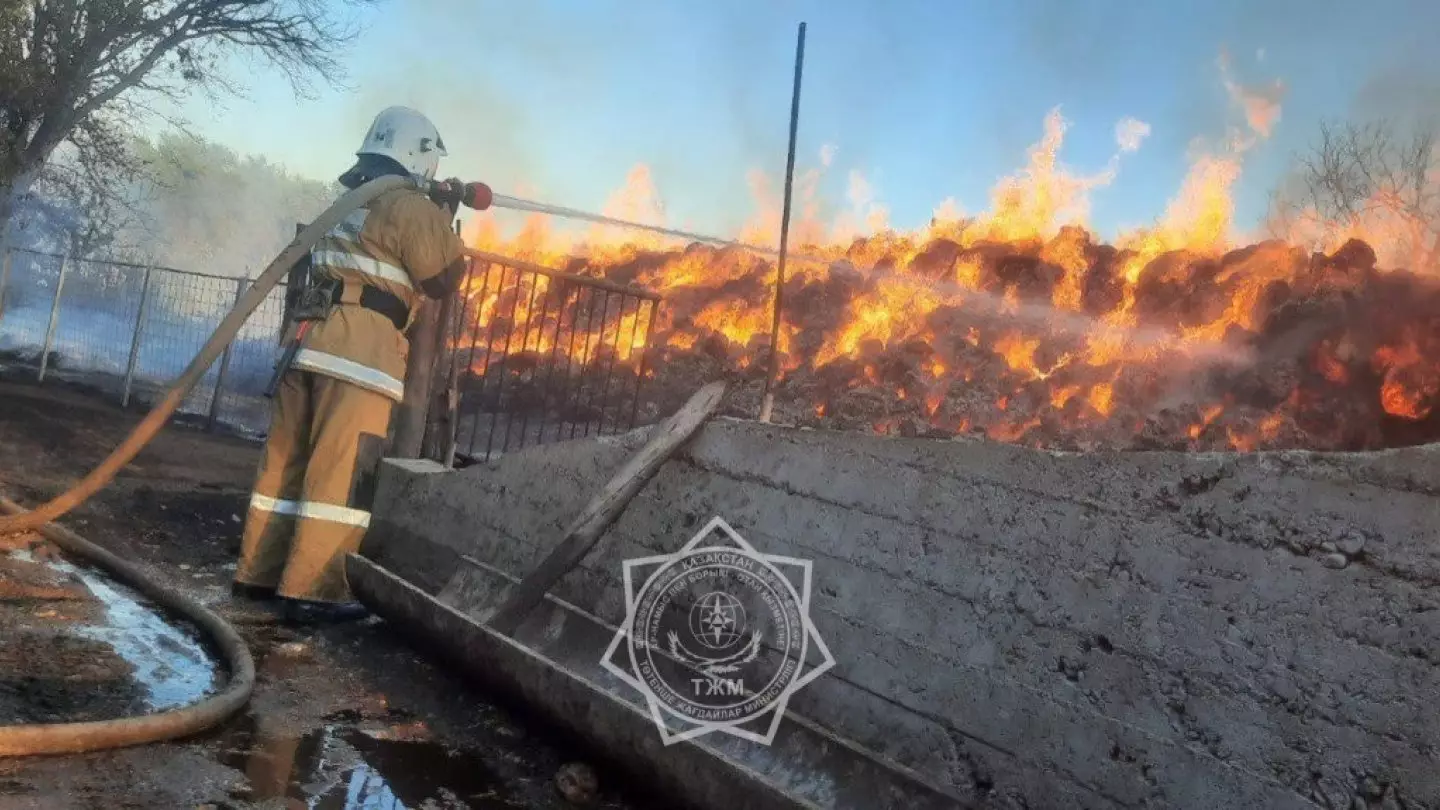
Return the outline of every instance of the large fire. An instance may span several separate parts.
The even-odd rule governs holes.
[[[828,226],[813,214],[817,171],[800,176],[779,343],[782,377],[776,392],[775,420],[796,424],[907,435],[981,434],[997,440],[1051,448],[1364,449],[1440,440],[1440,280],[1426,274],[1376,268],[1385,233],[1333,227],[1323,251],[1312,252],[1276,239],[1236,248],[1231,239],[1231,192],[1244,152],[1273,125],[1275,112],[1251,96],[1243,99],[1249,135],[1195,159],[1181,191],[1158,224],[1104,245],[1083,228],[1088,191],[1114,174],[1077,178],[1056,163],[1066,124],[1053,112],[1025,170],[997,185],[989,214],[965,217],[946,204],[927,228],[907,234],[888,230],[861,177],[851,178],[853,211]],[[538,216],[511,238],[485,219],[469,241],[485,250],[663,294],[646,358],[643,413],[665,413],[705,381],[729,374],[744,380],[731,408],[754,417],[767,361],[775,267],[769,255],[739,248],[672,244],[658,237],[593,231],[580,240],[560,237]],[[575,300],[549,300],[550,283],[483,289],[473,281],[469,293],[485,322],[553,321],[560,336]],[[611,318],[620,387],[633,386],[640,359],[641,313],[626,311]],[[661,225],[653,184],[641,166],[605,214]],[[753,244],[775,244],[780,210],[768,186],[756,178],[762,213],[740,238]],[[1121,153],[1133,151],[1147,130],[1129,119],[1116,129]],[[576,418],[560,400],[523,400],[557,421]],[[542,326],[525,350],[573,355],[579,348],[546,344]]]

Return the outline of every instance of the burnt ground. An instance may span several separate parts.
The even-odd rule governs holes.
[[[557,791],[554,776],[565,765],[591,756],[517,709],[505,707],[413,649],[378,619],[321,628],[287,627],[253,604],[230,599],[229,584],[259,445],[172,424],[104,490],[61,520],[65,525],[145,568],[228,618],[246,638],[257,663],[257,683],[249,705],[221,728],[181,741],[74,756],[0,760],[0,808],[212,808],[321,807],[573,808]],[[102,642],[55,640],[65,622],[94,620],[94,603],[76,583],[32,565],[13,564],[5,579],[23,587],[0,598],[0,723],[100,719],[135,710],[137,687],[129,665]],[[143,415],[73,386],[48,381],[43,387],[9,375],[0,377],[0,492],[29,506],[60,492],[96,465]],[[620,794],[608,768],[597,762],[601,792],[592,807],[627,808],[654,806],[654,799]]]

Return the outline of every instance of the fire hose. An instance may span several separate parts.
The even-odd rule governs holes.
[[[104,721],[0,726],[0,756],[77,753],[153,742],[191,735],[221,723],[248,702],[255,678],[254,663],[245,642],[231,625],[196,601],[157,582],[137,566],[51,522],[87,500],[114,478],[158,433],[270,291],[309,249],[352,212],[385,192],[413,184],[407,177],[387,176],[366,183],[346,193],[305,228],[263,272],[220,324],[193,360],[130,435],[79,483],[30,512],[0,496],[0,536],[36,530],[64,551],[95,565],[157,603],[187,618],[209,635],[225,659],[230,675],[225,689],[192,705],[159,713]],[[460,200],[475,208],[476,198],[469,188]]]
[[[72,510],[100,490],[154,438],[274,286],[309,251],[312,246],[347,215],[387,191],[413,183],[409,178],[390,176],[373,180],[346,193],[296,236],[295,240],[263,271],[212,334],[197,355],[129,436],[80,482],[36,509],[0,517],[0,536],[35,530]],[[435,181],[428,184],[425,191],[480,210],[490,206],[548,214],[623,227],[636,228],[693,240],[766,252],[763,248],[735,241],[616,219],[568,208],[538,203],[493,193],[484,184]]]
[[[385,192],[413,184],[409,177],[387,176],[366,183],[346,193],[305,228],[258,277],[218,326],[192,361],[129,436],[99,465],[77,484],[36,509],[0,519],[0,536],[33,530],[61,516],[85,501],[102,488],[155,437],[190,392],[281,278],[327,233],[351,213]]]
[[[161,584],[137,566],[53,523],[107,485],[158,433],[276,284],[329,232],[348,215],[388,191],[414,184],[410,177],[388,176],[369,181],[345,194],[307,226],[255,280],[182,373],[120,445],[77,484],[31,511],[0,495],[0,536],[36,531],[69,554],[93,564],[163,607],[184,616],[212,638],[225,660],[230,674],[226,688],[192,705],[155,714],[92,722],[0,726],[0,756],[78,753],[184,737],[218,725],[248,702],[255,678],[254,662],[242,637],[229,623],[196,601]],[[485,184],[430,180],[423,189],[438,202],[484,210],[492,204],[516,210],[549,213],[686,236],[690,235],[493,194]],[[724,241],[696,236],[701,241]]]
[[[255,675],[253,660],[241,635],[223,619],[195,601],[154,581],[139,567],[57,525],[45,523],[37,531],[62,550],[97,566],[162,607],[183,615],[211,638],[228,665],[230,675],[226,689],[195,704],[166,712],[103,721],[0,726],[0,756],[78,753],[145,743],[186,736],[220,724],[248,701]],[[0,512],[23,519],[27,513],[19,505],[0,495]]]
[[[221,723],[248,702],[254,683],[254,662],[243,639],[231,625],[196,601],[157,582],[137,566],[53,523],[107,485],[158,433],[276,284],[333,228],[351,213],[388,191],[413,184],[413,179],[388,175],[365,183],[345,194],[301,231],[258,277],[163,396],[119,446],[77,484],[31,511],[0,495],[0,536],[36,531],[68,553],[102,569],[160,605],[184,616],[212,637],[231,674],[225,689],[192,705],[155,714],[92,722],[0,726],[0,756],[77,753],[153,742],[192,735]],[[423,188],[437,202],[483,210],[491,206],[555,215],[653,231],[694,240],[745,247],[751,246],[493,194],[486,184],[430,180]]]

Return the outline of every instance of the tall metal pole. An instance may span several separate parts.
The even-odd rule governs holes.
[[[789,142],[784,191],[779,253],[777,263],[776,280],[770,350],[770,361],[759,418],[761,422],[769,422],[773,408],[773,390],[778,379],[779,369],[779,341],[782,318],[782,293],[784,284],[795,158],[806,24],[802,21],[798,26],[797,44],[789,135]]]

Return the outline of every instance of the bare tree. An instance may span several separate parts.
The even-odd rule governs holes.
[[[41,177],[42,170],[60,145],[68,141],[83,149],[96,143],[97,132],[124,130],[121,122],[134,120],[156,97],[177,97],[196,87],[230,91],[215,67],[226,54],[243,52],[261,55],[285,73],[298,93],[304,95],[313,76],[334,82],[340,75],[336,52],[353,39],[355,32],[337,18],[331,7],[368,3],[372,0],[7,0],[0,0],[0,240],[6,235],[16,198],[27,193]]]
[[[1298,227],[1314,234],[1332,235],[1358,232],[1372,239],[1383,239],[1392,244],[1374,245],[1417,271],[1435,269],[1440,262],[1440,128],[1432,121],[1414,125],[1405,132],[1392,122],[1382,121],[1368,124],[1322,124],[1319,142],[1300,158],[1298,175],[1291,189],[1278,195],[1271,229],[1294,233]]]
[[[120,129],[110,125],[99,115],[81,125],[42,168],[27,197],[19,202],[13,216],[14,229],[31,233],[31,241],[44,241],[77,257],[146,261],[150,258],[135,252],[136,237],[153,231],[143,212],[155,193],[154,173]]]

